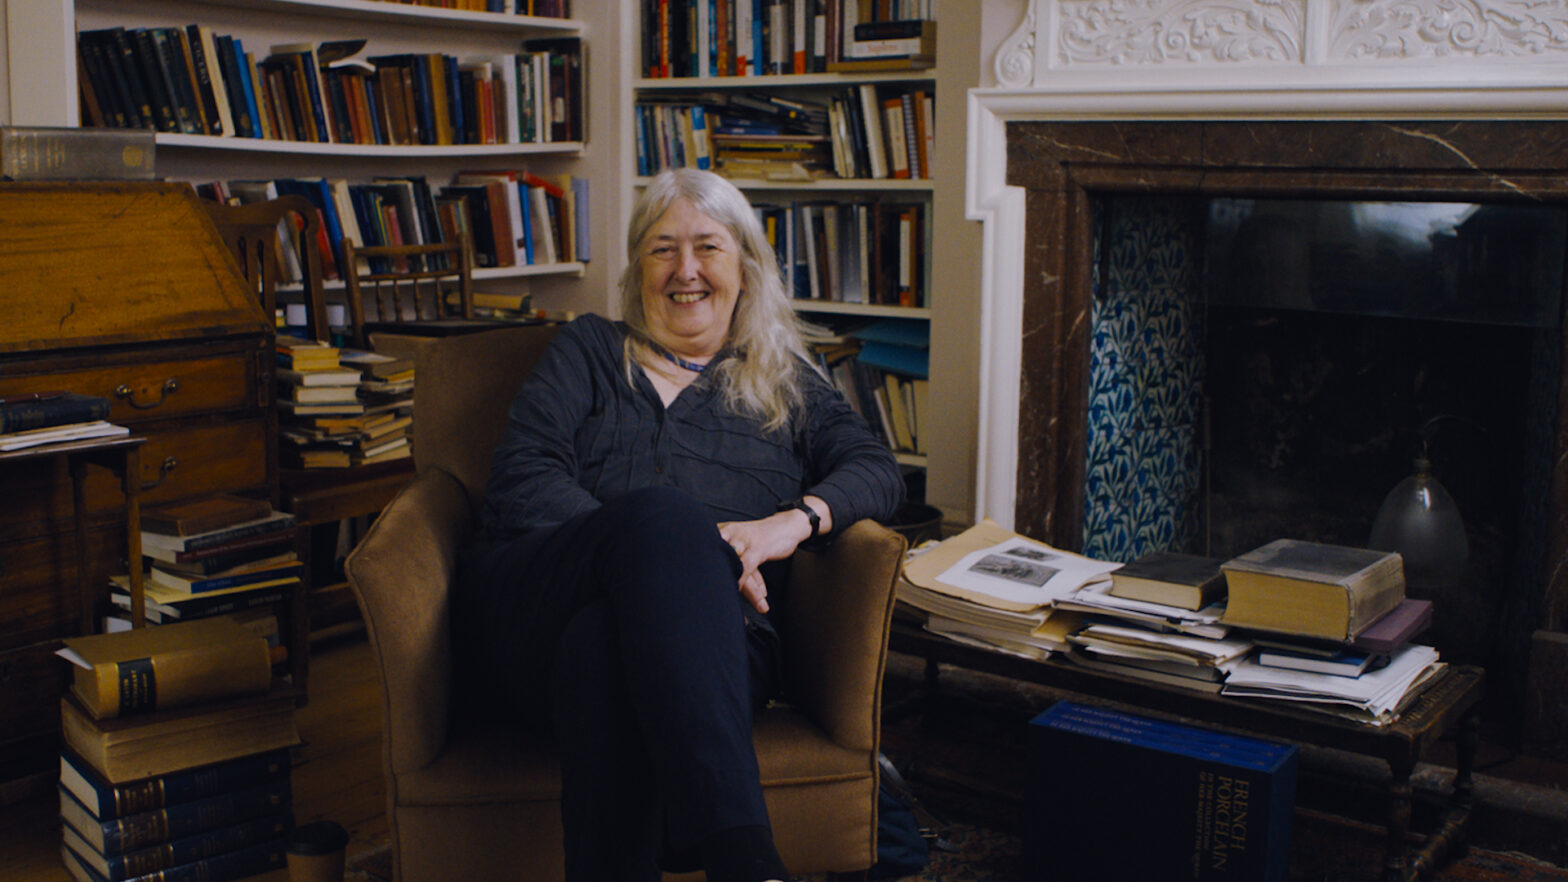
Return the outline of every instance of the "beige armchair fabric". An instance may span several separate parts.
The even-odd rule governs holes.
[[[389,823],[399,882],[438,880],[557,880],[562,878],[558,767],[549,737],[508,726],[453,717],[447,595],[458,549],[470,533],[509,401],[553,334],[549,327],[522,327],[439,340],[421,349],[417,366],[414,441],[418,475],[382,514],[347,561],[348,578],[362,609],[383,689],[384,745]],[[792,568],[791,614],[808,620],[785,630],[794,637],[785,656],[787,684],[798,705],[770,707],[759,716],[755,741],[777,845],[794,873],[858,873],[874,863],[880,694],[895,580],[905,546],[903,537],[867,520],[854,525],[822,552],[799,552]]]

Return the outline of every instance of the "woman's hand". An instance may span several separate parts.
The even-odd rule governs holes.
[[[721,535],[737,554],[743,566],[738,588],[749,603],[760,612],[766,613],[769,609],[766,585],[758,569],[763,562],[788,558],[800,544],[811,537],[811,523],[803,512],[791,509],[758,520],[722,522],[718,526]],[[824,532],[831,528],[827,505],[816,497],[807,497],[807,501],[822,519]]]

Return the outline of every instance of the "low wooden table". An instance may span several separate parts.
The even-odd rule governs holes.
[[[1484,671],[1477,667],[1451,666],[1391,724],[1381,727],[1362,725],[1291,706],[1290,702],[1235,698],[1201,693],[1085,668],[1061,659],[1038,661],[950,641],[907,622],[895,622],[890,639],[890,649],[927,659],[927,683],[935,687],[941,662],[1065,690],[1090,703],[1110,703],[1193,722],[1300,743],[1345,750],[1382,759],[1390,769],[1387,815],[1387,844],[1383,876],[1385,882],[1410,882],[1428,877],[1443,859],[1463,853],[1472,800],[1472,774],[1478,738],[1478,706],[1483,694]],[[1406,842],[1412,811],[1411,773],[1427,747],[1451,731],[1456,735],[1456,774],[1448,805],[1436,827],[1412,853]]]

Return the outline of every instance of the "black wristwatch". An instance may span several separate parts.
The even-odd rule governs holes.
[[[821,520],[819,514],[802,498],[798,497],[794,499],[779,503],[777,510],[781,512],[797,509],[805,513],[809,520],[811,531],[811,537],[815,537],[820,532]]]

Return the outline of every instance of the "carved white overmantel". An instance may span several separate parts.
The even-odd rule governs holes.
[[[1568,0],[1028,0],[1022,23],[997,49],[992,65],[998,86],[968,92],[966,215],[983,225],[979,433],[975,514],[1011,527],[1015,508],[1021,363],[1029,329],[1023,327],[1024,195],[1007,184],[1006,123],[1027,120],[1568,118]]]

